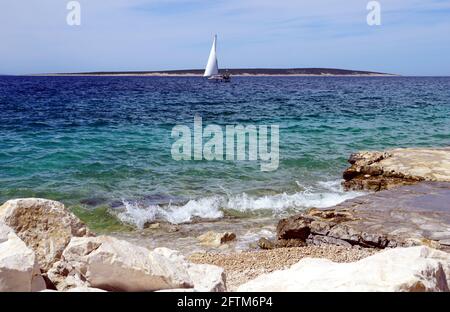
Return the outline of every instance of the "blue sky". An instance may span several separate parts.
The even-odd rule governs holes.
[[[57,72],[147,70],[203,68],[207,60],[213,34],[218,33],[219,67],[224,68],[253,67],[324,67],[369,70],[407,75],[450,75],[450,0],[380,0],[382,25],[369,27],[366,22],[368,0],[153,0],[79,0],[81,7],[81,26],[68,26],[66,22],[66,0],[2,0],[0,7],[0,74],[19,74]]]

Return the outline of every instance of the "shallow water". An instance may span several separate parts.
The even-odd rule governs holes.
[[[343,192],[339,185],[349,154],[357,150],[415,146],[450,146],[450,78],[392,77],[235,77],[230,84],[209,83],[200,78],[171,77],[0,77],[0,203],[11,198],[34,196],[59,200],[76,209],[106,209],[124,221],[140,227],[153,220],[165,220],[175,223],[190,221],[194,218],[217,218],[227,215],[239,217],[264,217],[284,215],[310,207],[327,207],[360,194]],[[280,125],[280,163],[277,171],[261,172],[259,162],[238,161],[176,161],[171,158],[172,127],[178,124],[193,126],[194,115],[202,116],[203,124],[232,125]]]
[[[205,252],[224,253],[238,252],[251,249],[259,248],[256,243],[262,236],[271,239],[275,238],[276,229],[276,220],[269,218],[226,218],[224,219],[210,220],[202,222],[187,223],[176,226],[176,230],[172,230],[170,226],[155,223],[150,227],[142,230],[138,230],[130,232],[114,232],[109,234],[119,238],[147,248],[152,249],[159,247],[168,247],[176,250],[187,256],[192,254]],[[212,231],[221,233],[226,232],[234,232],[237,238],[220,246],[208,246],[202,244],[198,237],[208,231]]]

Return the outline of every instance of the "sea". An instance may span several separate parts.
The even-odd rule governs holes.
[[[351,153],[362,150],[380,150],[403,147],[437,147],[450,145],[450,77],[233,77],[231,83],[214,83],[199,77],[75,77],[1,76],[0,81],[0,204],[12,198],[39,197],[61,201],[95,229],[116,230],[125,227],[139,230],[155,222],[178,224],[196,223],[206,220],[278,218],[314,207],[325,208],[363,194],[359,192],[344,192],[341,186],[343,170],[348,166],[347,160]],[[195,116],[201,117],[203,126],[216,125],[223,128],[227,126],[274,125],[279,128],[279,163],[276,170],[261,171],[261,160],[175,160],[171,152],[175,139],[172,135],[173,128],[181,125],[193,129]]]

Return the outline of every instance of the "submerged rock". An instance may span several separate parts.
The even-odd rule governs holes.
[[[146,229],[155,230],[159,230],[163,232],[170,233],[174,233],[180,231],[181,227],[180,225],[168,223],[169,222],[157,222],[155,223],[149,223],[144,225],[145,230]]]
[[[407,185],[414,184],[420,181],[450,182],[450,148],[406,148],[402,149],[395,149],[384,152],[368,151],[352,154],[348,160],[351,165],[343,174],[345,190],[366,190],[379,191],[401,185]]]
[[[32,250],[15,234],[11,228],[1,222],[0,223],[0,292],[19,292],[40,291],[46,288],[44,279],[42,278],[36,256]]]
[[[219,233],[211,231],[209,231],[197,237],[201,244],[205,246],[216,247],[218,247],[228,242],[235,241],[236,237],[235,233],[229,232]]]
[[[340,291],[344,292],[353,291],[401,291],[405,292],[428,291],[449,291],[450,254],[426,247],[412,247],[390,249],[353,263],[336,263],[326,259],[307,258],[303,259],[286,270],[282,270],[262,275],[240,286],[236,291],[251,292],[259,292],[312,291]]]
[[[305,213],[293,216],[280,220],[277,227],[277,236],[278,240],[299,239],[310,245],[331,244],[346,246],[358,245],[364,247],[382,248],[401,246],[428,245],[436,248],[449,249],[450,231],[450,183],[438,182],[422,182],[415,185],[401,187],[355,198],[328,209],[312,209]]]
[[[0,207],[0,220],[12,228],[15,232],[25,243],[29,247],[34,251],[38,259],[41,269],[47,271],[55,262],[59,260],[64,249],[67,245],[72,237],[80,237],[90,235],[89,231],[83,222],[80,221],[76,216],[66,209],[62,203],[55,201],[45,199],[31,198],[21,199],[9,200]]]

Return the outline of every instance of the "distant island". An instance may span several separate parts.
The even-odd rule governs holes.
[[[228,69],[227,71],[234,76],[396,76],[398,75],[385,73],[366,71],[340,69],[326,68],[290,68],[286,69],[278,68],[244,68],[242,69]],[[186,69],[184,70],[149,71],[132,71],[110,72],[90,72],[68,73],[40,74],[36,76],[118,76],[187,76],[203,76],[204,70],[202,69]],[[219,72],[223,73],[227,70],[222,70]]]

